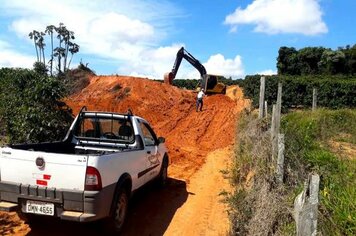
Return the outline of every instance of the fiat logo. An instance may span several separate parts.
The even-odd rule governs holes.
[[[41,170],[43,170],[45,166],[45,161],[43,157],[37,157],[36,160],[36,166]]]

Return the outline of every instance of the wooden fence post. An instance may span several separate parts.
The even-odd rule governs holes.
[[[265,78],[263,75],[260,80],[260,90],[259,107],[259,114],[258,118],[261,119],[263,118],[263,112],[264,102],[265,86]]]
[[[315,110],[317,107],[317,89],[315,88],[313,88],[313,94],[312,107],[312,111],[316,111]]]

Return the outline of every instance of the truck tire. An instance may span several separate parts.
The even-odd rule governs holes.
[[[117,199],[115,203],[115,207],[113,216],[112,217],[112,227],[113,231],[118,232],[118,233],[122,231],[127,214],[128,210],[128,205],[129,199],[127,191],[125,188],[120,188],[118,192]]]
[[[165,158],[164,156],[163,161],[160,171],[157,181],[159,186],[162,187],[164,187],[166,185],[168,177],[168,158],[165,154]]]

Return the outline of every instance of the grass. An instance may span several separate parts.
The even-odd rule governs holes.
[[[298,158],[303,167],[308,172],[317,172],[322,178],[320,189],[320,217],[319,230],[327,235],[332,233],[336,235],[356,235],[356,206],[355,202],[356,196],[356,162],[355,157],[348,157],[334,151],[327,145],[330,140],[340,140],[340,136],[343,142],[355,144],[356,136],[356,110],[343,109],[341,110],[319,110],[316,112],[305,112],[288,114],[284,117],[282,126],[286,136],[286,156],[293,158],[288,162],[292,162]]]
[[[254,115],[244,115],[240,120],[238,136],[236,143],[235,154],[236,158],[232,170],[233,182],[236,187],[236,192],[228,199],[231,207],[230,212],[234,233],[240,235],[260,234],[265,235],[295,235],[295,224],[291,214],[295,197],[300,193],[309,173],[318,173],[321,177],[319,200],[318,231],[323,235],[356,235],[356,162],[355,157],[345,156],[345,152],[339,152],[329,147],[330,140],[345,142],[351,144],[356,144],[356,110],[345,109],[335,110],[327,110],[321,109],[314,112],[309,111],[295,112],[287,114],[282,117],[282,131],[285,135],[285,177],[283,186],[275,185],[274,166],[270,159],[270,134],[266,127],[267,121],[258,121]],[[253,186],[248,188],[244,187],[248,174],[254,172]]]

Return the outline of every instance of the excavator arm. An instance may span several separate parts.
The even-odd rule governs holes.
[[[164,77],[164,82],[170,84],[172,84],[172,82],[175,78],[183,58],[187,61],[194,67],[198,70],[201,76],[201,78],[204,78],[207,73],[205,67],[193,56],[182,47],[177,53],[176,59],[171,72],[165,74]]]
[[[197,87],[197,90],[204,88],[206,93],[215,94],[225,94],[226,92],[226,85],[217,81],[219,76],[206,74],[208,73],[207,72],[204,66],[193,56],[182,47],[177,53],[176,59],[174,64],[172,70],[164,75],[164,82],[171,85],[173,80],[175,79],[177,73],[181,63],[183,59],[187,60],[189,63],[199,71],[201,78],[201,79]]]

